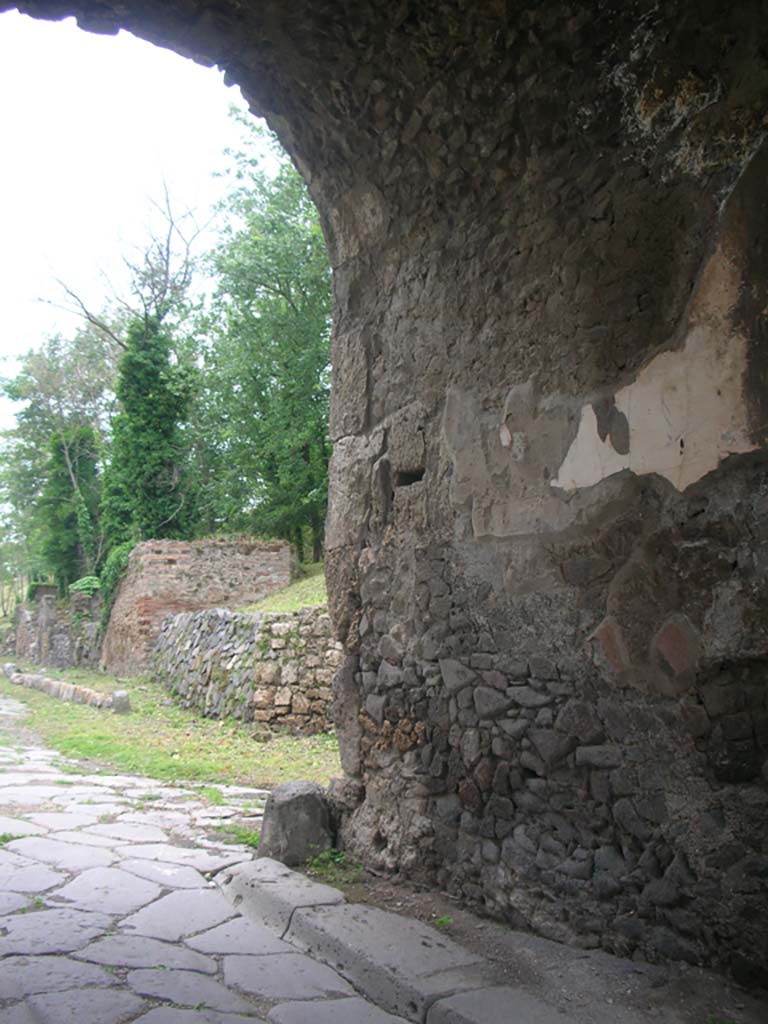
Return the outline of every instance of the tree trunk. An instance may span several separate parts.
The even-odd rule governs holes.
[[[294,542],[296,547],[297,555],[299,562],[303,564],[305,555],[304,548],[304,542],[302,529],[299,526],[294,532]]]
[[[313,562],[317,562],[321,560],[323,556],[323,544],[324,536],[323,525],[316,510],[313,510],[310,514],[310,520],[313,552],[312,557]]]

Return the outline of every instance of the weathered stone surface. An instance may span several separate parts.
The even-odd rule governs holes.
[[[0,976],[0,1000],[19,1000],[32,994],[60,991],[72,988],[87,987],[93,988],[114,986],[118,983],[114,976],[97,966],[78,962],[63,956],[10,956],[3,960],[3,970]]]
[[[241,990],[270,1000],[313,999],[336,995],[354,995],[353,988],[341,977],[328,967],[307,956],[293,952],[288,954],[253,956],[224,956],[224,982]]]
[[[303,864],[310,858],[332,847],[332,839],[328,807],[322,788],[315,783],[298,781],[281,784],[272,791],[266,805],[258,855],[274,859],[291,866]]]
[[[394,1016],[361,999],[349,998],[340,1000],[327,999],[320,1002],[286,1002],[274,1008],[267,1017],[270,1024],[404,1024],[405,1018]]]
[[[239,1014],[223,1013],[214,1010],[198,1009],[193,1010],[170,1007],[157,1007],[136,1019],[135,1024],[263,1024],[261,1017],[256,1017],[251,1015],[245,1016]]]
[[[293,948],[279,939],[273,930],[242,917],[237,917],[214,928],[186,939],[186,944],[195,950],[212,954],[227,954],[260,955],[293,952]]]
[[[117,868],[93,868],[82,872],[70,883],[51,894],[74,905],[77,909],[99,911],[103,913],[124,915],[134,911],[155,899],[161,894],[161,887]]]
[[[287,938],[303,947],[314,956],[333,965],[380,1006],[389,1011],[417,1020],[435,996],[462,988],[471,989],[483,984],[484,961],[424,924],[371,907],[357,905],[301,909],[294,912]]]
[[[163,940],[174,941],[215,926],[234,916],[235,912],[230,903],[218,891],[210,889],[197,890],[187,889],[171,893],[134,914],[123,919],[120,926],[128,931]]]
[[[64,953],[80,949],[104,932],[112,923],[112,919],[100,913],[88,913],[70,909],[51,909],[23,915],[9,916],[0,919],[0,955],[36,955]]]
[[[27,1001],[34,1020],[40,1024],[120,1024],[133,1015],[137,1015],[146,1004],[139,998],[128,992],[85,987],[62,992],[31,996]]]
[[[73,955],[78,959],[107,966],[139,968],[154,968],[161,964],[165,967],[215,975],[217,969],[215,961],[211,958],[185,948],[179,944],[173,944],[157,940],[146,936],[124,935],[119,934],[106,937],[86,946]]]
[[[440,1000],[430,1008],[426,1018],[426,1024],[486,1024],[491,1021],[518,1020],[527,1024],[573,1024],[574,1018],[519,989],[499,986],[456,995]]]
[[[8,844],[7,849],[68,871],[78,871],[90,868],[109,866],[116,859],[114,853],[103,849],[93,848],[79,843],[61,842],[54,839],[34,836],[16,840]]]
[[[260,858],[254,862],[241,865],[222,874],[220,884],[228,899],[247,917],[274,930],[280,935],[284,933],[295,910],[302,907],[342,904],[345,898],[339,890],[312,880],[297,872],[292,871],[283,864],[268,858]]]
[[[214,979],[193,971],[171,969],[162,971],[141,969],[132,971],[127,975],[127,984],[138,994],[151,997],[168,999],[179,1006],[206,1008],[229,1013],[245,1013],[254,1008],[246,1000]]]

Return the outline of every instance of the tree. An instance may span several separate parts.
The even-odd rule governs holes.
[[[116,351],[110,339],[88,326],[70,338],[58,336],[45,340],[38,349],[29,351],[21,360],[21,368],[15,377],[1,381],[2,394],[19,404],[14,427],[0,437],[1,466],[0,471],[0,500],[4,507],[4,537],[16,553],[20,573],[30,578],[53,570],[45,554],[56,545],[50,535],[55,517],[50,502],[43,504],[49,473],[57,474],[58,498],[77,509],[80,548],[87,562],[97,564],[101,556],[101,538],[97,507],[92,494],[82,495],[77,467],[82,458],[82,439],[86,432],[98,475],[105,446],[110,411],[113,406]],[[58,438],[55,458],[52,452],[53,438]]]
[[[171,365],[171,341],[156,317],[132,320],[126,334],[125,351],[120,361],[116,391],[121,410],[112,422],[113,433],[110,463],[106,470],[102,510],[105,531],[109,549],[130,541],[189,536],[194,522],[194,504],[180,427],[186,416],[190,392],[188,376],[182,369]]]
[[[66,594],[69,583],[95,572],[100,556],[100,547],[94,527],[96,522],[100,495],[100,482],[98,470],[98,448],[93,430],[89,427],[79,427],[66,437],[56,433],[51,440],[46,469],[46,479],[40,502],[40,516],[43,529],[42,552],[46,565],[52,572],[62,595]]]
[[[302,554],[304,530],[311,534],[314,556],[320,558],[327,498],[327,478],[330,443],[328,436],[330,300],[330,272],[317,212],[300,177],[283,153],[276,175],[262,171],[259,158],[266,135],[249,121],[242,121],[248,132],[243,151],[234,154],[233,188],[222,205],[228,221],[209,262],[217,283],[203,378],[207,382],[200,425],[206,439],[205,480],[207,523],[292,538]]]

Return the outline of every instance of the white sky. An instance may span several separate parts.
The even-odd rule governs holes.
[[[203,223],[223,186],[212,175],[226,164],[223,149],[238,146],[239,130],[227,114],[231,103],[246,108],[238,90],[225,88],[222,74],[121,32],[117,37],[92,35],[77,28],[73,20],[51,24],[11,12],[0,15],[0,355],[0,375],[13,373],[13,356],[36,346],[42,336],[75,328],[75,318],[38,300],[65,301],[54,279],[61,278],[98,310],[106,304],[110,292],[102,274],[121,287],[121,254],[131,255],[146,240],[152,199],[161,199],[165,180],[176,208],[194,207]],[[7,409],[0,409],[0,426],[7,426]]]

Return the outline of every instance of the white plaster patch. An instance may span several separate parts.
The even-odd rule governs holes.
[[[615,394],[615,408],[627,418],[629,430],[629,451],[624,455],[615,450],[609,437],[601,441],[593,405],[583,406],[578,431],[551,486],[568,491],[591,486],[627,468],[638,476],[657,472],[681,491],[717,467],[728,455],[753,451],[756,446],[750,442],[743,383],[746,366],[746,343],[740,335],[726,335],[703,323],[692,328],[682,350],[658,354],[632,383]]]

